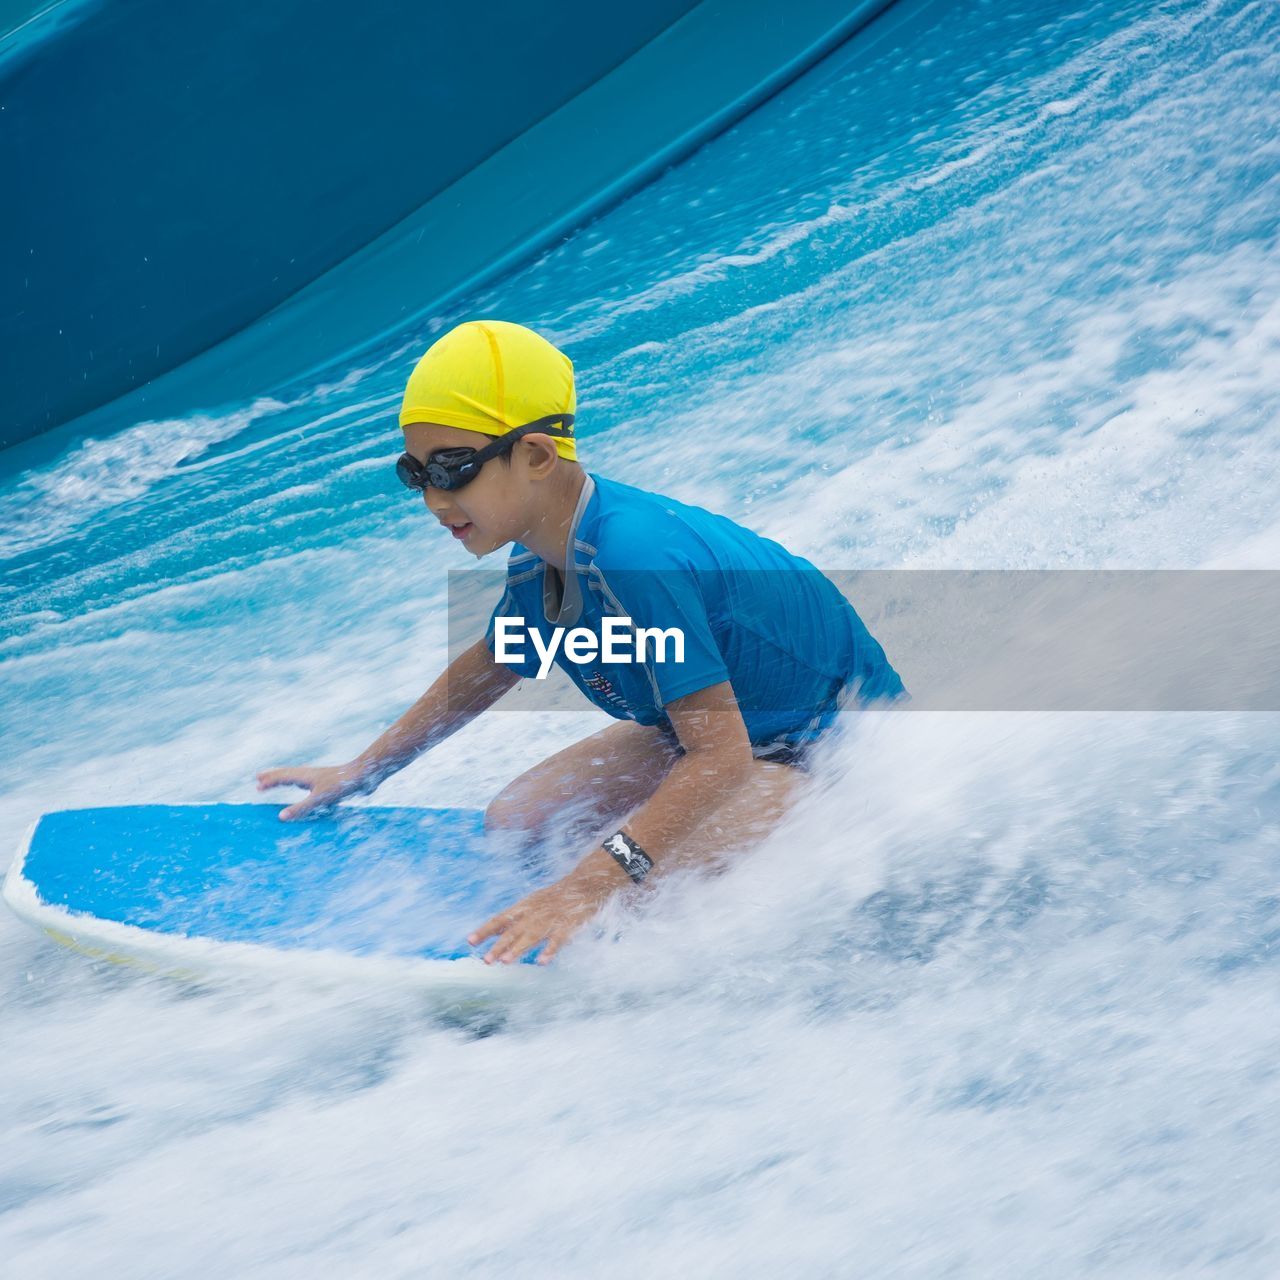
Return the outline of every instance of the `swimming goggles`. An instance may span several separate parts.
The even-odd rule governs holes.
[[[560,437],[572,437],[573,414],[559,414],[546,416],[513,429],[483,448],[457,447],[440,449],[432,452],[424,463],[406,452],[396,461],[396,475],[407,488],[421,491],[429,487],[445,490],[456,490],[471,482],[479,473],[484,463],[510,450],[518,439],[527,434],[537,432]]]

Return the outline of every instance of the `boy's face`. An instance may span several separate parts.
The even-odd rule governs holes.
[[[528,437],[518,442],[508,461],[497,457],[484,463],[478,475],[459,490],[443,490],[428,486],[423,492],[424,501],[431,514],[451,531],[469,552],[479,558],[513,541],[518,541],[534,522],[536,501],[535,480],[540,469],[536,461],[531,469],[524,445]],[[493,442],[493,436],[439,424],[411,423],[403,428],[407,451],[422,463],[437,449],[462,447],[480,449]]]

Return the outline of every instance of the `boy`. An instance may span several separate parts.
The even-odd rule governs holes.
[[[572,363],[528,328],[500,321],[474,321],[457,326],[427,350],[408,381],[399,420],[407,444],[396,471],[439,522],[477,558],[513,542],[504,594],[483,637],[457,657],[416,704],[356,759],[341,767],[277,767],[258,774],[259,790],[291,783],[310,792],[279,815],[286,821],[377,786],[384,778],[491,706],[520,679],[545,673],[552,655],[583,693],[619,721],[535,765],[507,786],[486,808],[486,828],[568,839],[565,813],[584,810],[592,848],[571,873],[483,923],[467,940],[474,946],[495,937],[485,963],[516,961],[543,941],[542,964],[616,891],[685,863],[705,863],[768,832],[795,799],[807,752],[851,695],[862,703],[905,696],[902,683],[846,599],[809,562],[721,516],[585,472],[577,461],[573,425],[576,402]],[[624,638],[634,632],[634,649],[604,640]]]

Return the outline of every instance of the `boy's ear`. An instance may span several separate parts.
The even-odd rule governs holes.
[[[525,460],[531,474],[539,478],[554,469],[558,457],[554,443],[551,437],[542,433],[534,432],[520,439],[516,444],[522,449]]]

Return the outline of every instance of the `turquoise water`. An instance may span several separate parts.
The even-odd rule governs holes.
[[[564,986],[492,1035],[445,1023],[394,992],[190,989],[86,964],[0,919],[7,1129],[0,1164],[0,1248],[25,1275],[556,1273],[938,1276],[1273,1276],[1280,1267],[1280,1095],[1276,968],[1280,795],[1274,715],[919,714],[848,723],[801,812],[756,855],[716,883],[677,882],[614,943],[585,942],[564,954]],[[444,660],[445,571],[470,563],[393,480],[394,412],[408,367],[434,333],[466,315],[498,315],[533,325],[570,351],[578,370],[584,456],[590,469],[727,512],[829,568],[1276,567],[1280,343],[1278,21],[1271,5],[1233,2],[1056,5],[908,3],[680,167],[525,269],[377,349],[349,353],[317,384],[246,387],[242,404],[205,405],[193,384],[190,415],[16,450],[1,484],[0,841],[11,848],[39,811],[91,804],[257,799],[251,775],[266,764],[348,759],[422,691]],[[522,767],[604,723],[590,708],[574,714],[488,716],[384,785],[377,803],[481,805]]]

